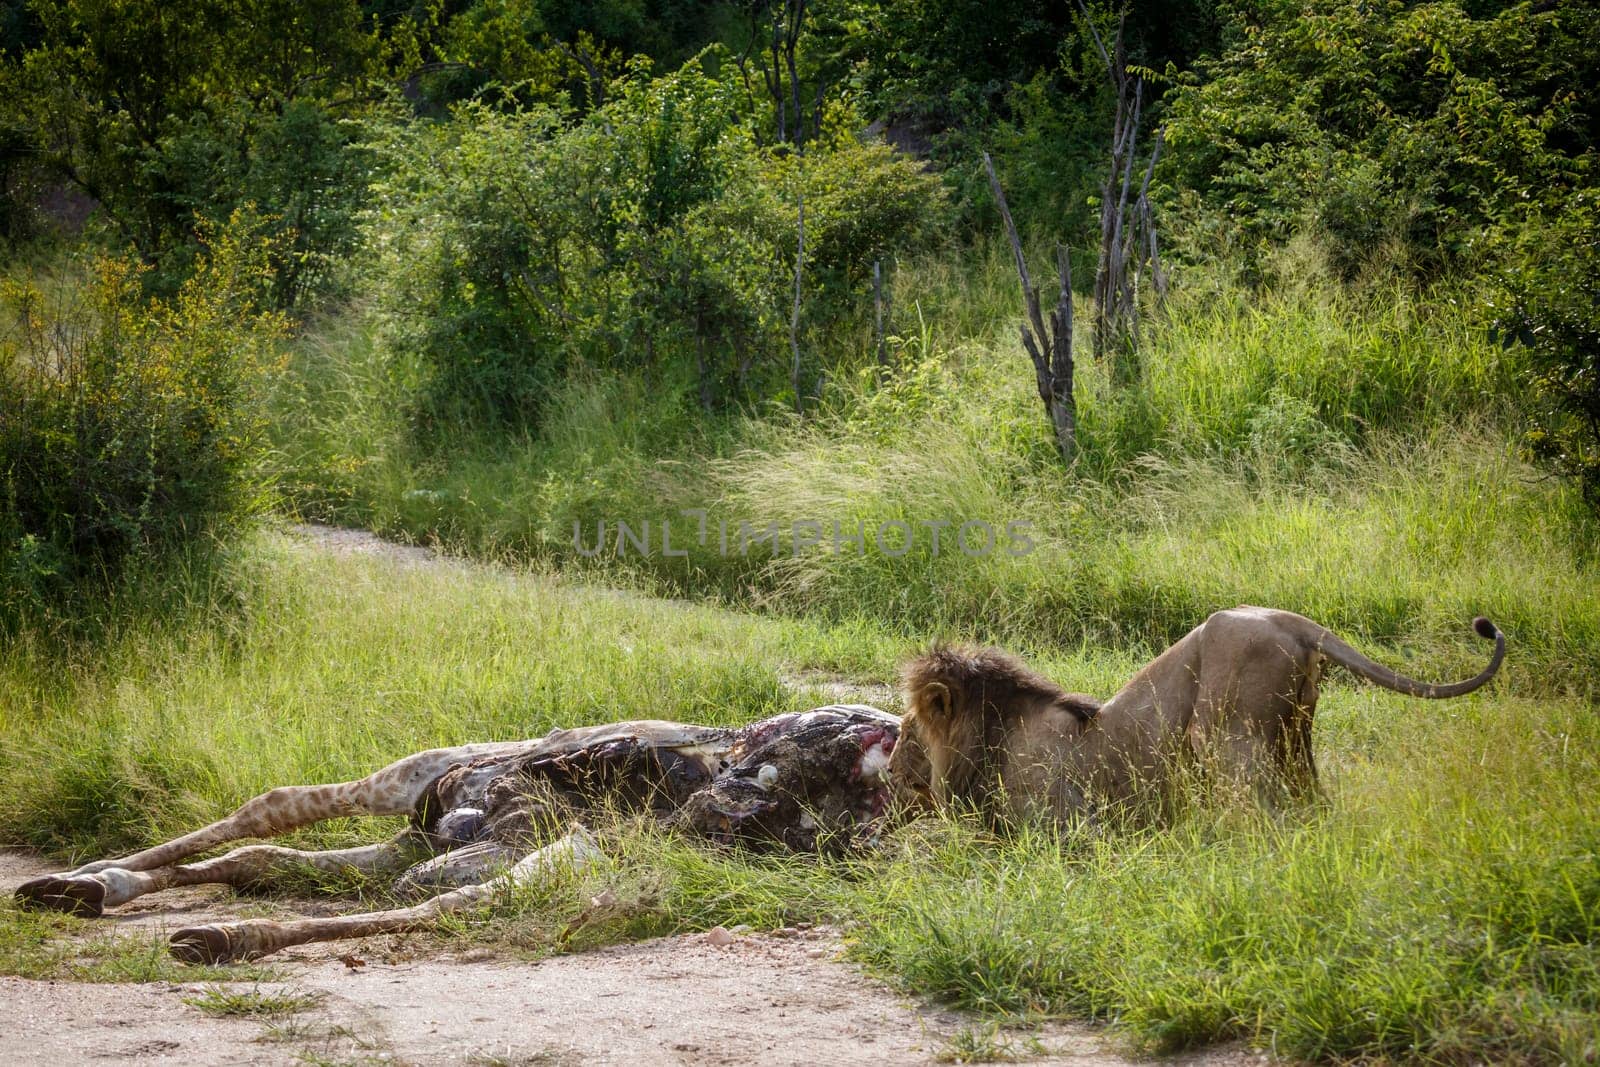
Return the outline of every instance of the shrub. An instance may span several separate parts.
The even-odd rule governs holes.
[[[141,276],[146,291],[172,296],[196,263],[196,215],[222,226],[236,209],[253,202],[283,240],[274,271],[274,301],[281,309],[327,282],[326,263],[351,251],[369,160],[356,145],[355,120],[373,113],[386,64],[402,64],[415,25],[406,17],[370,20],[356,0],[295,4],[272,0],[229,0],[223,3],[182,0],[44,0],[27,5],[31,31],[0,54],[0,129],[26,151],[30,168],[83,190],[120,245],[131,245],[153,270]]]
[[[574,362],[643,366],[672,344],[663,319],[679,305],[670,289],[699,266],[680,246],[696,229],[683,223],[731,186],[745,184],[746,153],[729,143],[739,137],[731,90],[691,67],[674,78],[629,81],[614,101],[582,121],[555,107],[533,106],[505,112],[481,103],[459,106],[452,123],[432,128],[400,128],[384,147],[393,169],[378,191],[385,210],[374,219],[373,234],[381,257],[379,287],[388,344],[410,368],[423,426],[471,419],[525,424],[535,418],[545,398]],[[716,290],[718,279],[709,276],[703,289]]]
[[[365,124],[341,120],[323,103],[301,98],[268,107],[235,100],[217,100],[163,137],[158,153],[147,163],[144,178],[163,187],[157,200],[182,221],[145,260],[156,265],[143,284],[147,292],[172,294],[193,269],[204,250],[196,239],[194,218],[220,227],[244,204],[257,214],[260,235],[274,243],[268,261],[270,306],[290,311],[309,297],[337,297],[338,266],[355,251],[372,164],[369,151],[357,143]]]
[[[528,425],[537,421],[552,391],[575,366],[643,370],[652,375],[694,374],[704,406],[770,396],[787,382],[777,355],[786,343],[794,280],[796,194],[803,183],[807,200],[806,315],[829,330],[870,306],[864,287],[872,261],[928,238],[941,201],[937,180],[883,148],[831,131],[812,143],[804,161],[758,146],[749,129],[748,102],[729,63],[718,78],[697,58],[675,73],[652,80],[644,63],[612,87],[609,103],[581,117],[546,105],[503,110],[481,102],[458,106],[453,123],[431,128],[399,127],[383,148],[392,165],[378,192],[372,235],[381,255],[379,287],[388,344],[415,388],[422,429],[465,420]]]
[[[1326,236],[1337,266],[1348,275],[1386,256],[1429,274],[1454,265],[1478,265],[1487,246],[1520,224],[1528,204],[1558,204],[1592,167],[1596,147],[1590,86],[1600,65],[1593,11],[1578,8],[1513,6],[1478,19],[1453,2],[1353,4],[1332,0],[1301,4],[1276,1],[1232,7],[1232,46],[1183,80],[1170,96],[1168,173],[1226,217],[1253,252],[1309,227]],[[1187,251],[1203,259],[1215,253],[1215,235],[1197,226]]]
[[[61,298],[49,298],[36,283],[10,283],[6,295],[17,319],[0,352],[0,596],[0,618],[29,602],[48,604],[85,578],[114,577],[135,556],[159,556],[251,510],[260,497],[252,476],[260,424],[256,403],[257,386],[272,354],[278,321],[255,310],[271,246],[250,235],[215,231],[196,273],[171,301],[144,302],[140,295],[140,269],[126,260],[101,260],[82,289]]]
[[[1590,505],[1600,511],[1600,310],[1600,205],[1593,190],[1571,199],[1558,223],[1536,236],[1535,257],[1510,279],[1511,306],[1500,317],[1499,328],[1510,338],[1521,342],[1529,352],[1532,390],[1531,425],[1524,440],[1530,456],[1561,475],[1576,479]]]

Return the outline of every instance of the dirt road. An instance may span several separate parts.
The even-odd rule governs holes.
[[[277,982],[99,984],[0,977],[0,1065],[112,1062],[144,1065],[345,1063],[460,1064],[785,1064],[878,1065],[925,1064],[964,1046],[962,1030],[1040,1064],[1116,1067],[1140,1061],[1121,1055],[1108,1035],[1092,1027],[1056,1023],[989,1036],[982,1022],[907,999],[840,960],[836,933],[814,929],[783,936],[754,932],[720,948],[698,933],[531,962],[491,958],[483,949],[461,954],[440,951],[438,942],[391,937],[294,949],[272,959]],[[294,901],[268,905],[221,888],[192,888],[152,895],[99,921],[122,937],[159,938],[178,925],[293,909]],[[304,994],[305,1009],[276,1019],[213,1017],[187,1001],[214,991]],[[34,855],[0,851],[0,894],[51,868]],[[1238,1049],[1223,1049],[1167,1062],[1233,1066],[1257,1061]]]

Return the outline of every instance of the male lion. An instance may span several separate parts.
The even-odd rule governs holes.
[[[895,793],[912,807],[954,805],[976,808],[992,818],[1048,816],[1061,820],[1112,813],[1143,813],[1171,798],[1177,770],[1193,764],[1226,793],[1247,794],[1270,808],[1283,799],[1314,796],[1317,784],[1310,733],[1323,664],[1328,659],[1387,689],[1422,698],[1456,697],[1478,689],[1494,677],[1505,655],[1505,636],[1481,616],[1472,623],[1477,634],[1496,643],[1488,666],[1474,678],[1444,686],[1420,683],[1372,661],[1317,623],[1288,611],[1243,606],[1214,614],[1144,668],[1104,705],[1085,695],[1069,693],[998,650],[938,647],[908,663],[904,676],[907,709],[890,767]]]

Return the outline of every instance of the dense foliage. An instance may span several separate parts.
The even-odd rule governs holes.
[[[138,266],[124,259],[98,261],[83,289],[59,296],[35,285],[12,283],[5,298],[12,321],[0,354],[0,622],[14,609],[51,605],[88,579],[114,578],[132,558],[158,556],[204,536],[258,504],[252,473],[261,441],[260,379],[272,360],[276,320],[258,312],[269,244],[246,232],[213,232],[190,278],[170,300],[144,301]]]
[[[1591,5],[1552,3],[1160,0],[1126,10],[1018,0],[986,4],[891,0],[616,0],[595,6],[540,0],[408,4],[329,0],[188,0],[175,4],[34,0],[6,5],[0,27],[0,231],[19,241],[63,215],[61,189],[89,199],[97,238],[138,255],[145,292],[171,295],[195,267],[199,227],[251,206],[272,243],[270,303],[291,310],[314,298],[365,295],[387,325],[383,343],[420,427],[467,415],[529,426],[570,375],[611,368],[650,373],[667,392],[682,384],[708,411],[772,399],[802,406],[852,369],[874,312],[867,275],[941,234],[991,231],[995,222],[978,151],[991,150],[1025,232],[1074,246],[1080,288],[1088,289],[1113,103],[1099,46],[1122,21],[1129,60],[1147,79],[1141,146],[1164,127],[1167,146],[1154,188],[1167,249],[1261,283],[1279,268],[1280,251],[1308,234],[1341,279],[1359,285],[1392,266],[1411,279],[1559,275],[1564,236],[1544,222],[1596,182],[1600,17]],[[1598,445],[1571,411],[1541,371],[1534,452],[1574,474]],[[810,204],[798,313],[794,312],[797,207]],[[1576,302],[1556,316],[1584,330],[1593,316]]]
[[[1497,324],[1509,342],[1524,345],[1529,352],[1533,402],[1526,444],[1530,453],[1557,472],[1575,479],[1592,505],[1600,510],[1600,314],[1600,202],[1592,189],[1568,202],[1558,219],[1534,237],[1543,247],[1509,280],[1510,305]]]
[[[371,232],[390,344],[398,357],[415,360],[424,413],[429,420],[482,416],[530,424],[568,372],[581,367],[692,374],[704,406],[759,398],[794,387],[778,357],[790,324],[797,239],[796,198],[806,198],[805,311],[809,323],[858,318],[872,263],[925,241],[941,215],[938,182],[881,146],[860,143],[845,130],[826,130],[802,157],[756,145],[736,83],[709,75],[697,59],[672,75],[652,78],[644,67],[612,85],[612,100],[582,117],[538,104],[505,112],[486,103],[462,105],[449,125],[400,128],[386,145],[388,170]],[[802,388],[810,390],[820,365],[805,367]]]
[[[365,110],[376,76],[411,43],[409,39],[384,40],[369,26],[355,0],[321,0],[313,4],[261,0],[124,3],[101,0],[43,0],[29,6],[28,47],[8,51],[0,77],[5,126],[30,149],[45,173],[90,196],[117,244],[128,243],[155,271],[146,276],[145,287],[170,294],[194,268],[198,221],[221,223],[245,203],[257,203],[276,231],[273,300],[284,308],[326,279],[330,258],[351,250],[355,209],[363,200],[367,169],[348,120]]]
[[[1595,183],[1600,115],[1590,88],[1600,77],[1600,11],[1583,4],[1517,4],[1479,14],[1458,2],[1264,2],[1232,7],[1227,48],[1182,78],[1171,99],[1169,175],[1176,185],[1216,209],[1211,225],[1186,235],[1192,249],[1230,249],[1252,255],[1309,227],[1323,237],[1338,268],[1349,277],[1378,261],[1395,261],[1430,274],[1448,267],[1483,268],[1537,208],[1556,209],[1575,191]]]

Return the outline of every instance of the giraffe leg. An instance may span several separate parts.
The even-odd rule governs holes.
[[[407,757],[363,779],[338,784],[278,787],[251,799],[227,817],[191,833],[122,858],[95,861],[65,874],[34,880],[17,888],[15,898],[20,906],[65,911],[88,916],[98,915],[106,904],[102,884],[83,877],[114,868],[127,872],[142,872],[167,867],[221,844],[245,838],[273,836],[330,818],[357,815],[410,815],[430,784],[452,765],[481,757],[511,756],[528,747],[525,741],[430,750]]]
[[[88,875],[73,874],[36,879],[18,888],[18,900],[26,899],[35,907],[93,914],[144,895],[172,887],[202,884],[223,884],[245,888],[304,867],[330,873],[352,870],[377,874],[401,871],[415,859],[421,840],[409,830],[386,842],[340,850],[306,851],[267,845],[249,845],[195,864],[170,866],[137,872],[111,866]]]
[[[511,867],[529,851],[526,847],[518,848],[491,840],[484,840],[457,847],[423,860],[406,870],[394,881],[394,889],[401,897],[417,900],[448,890],[484,882],[498,871]]]
[[[256,958],[296,945],[414,929],[430,924],[442,915],[470,908],[515,885],[537,882],[559,866],[582,867],[603,855],[591,836],[580,827],[574,827],[566,836],[525,856],[505,873],[480,884],[460,887],[411,907],[336,917],[286,921],[252,920],[179,929],[171,936],[170,953],[182,962],[210,964]]]
[[[365,778],[349,782],[327,785],[277,787],[248,801],[228,817],[192,833],[123,858],[100,861],[79,867],[73,874],[90,873],[113,866],[128,870],[146,870],[171,864],[222,843],[249,837],[270,837],[330,818],[358,815],[409,815],[429,785],[453,765],[486,756],[510,755],[526,746],[520,742],[497,744],[478,744],[430,750],[407,757]]]

